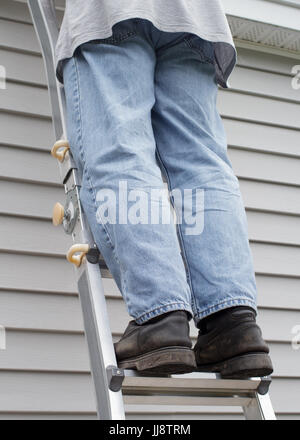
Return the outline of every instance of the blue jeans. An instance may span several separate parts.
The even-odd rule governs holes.
[[[226,137],[221,119],[216,107],[217,88],[212,45],[193,34],[177,32],[162,32],[145,19],[129,19],[114,25],[112,38],[86,42],[77,48],[73,57],[64,61],[63,72],[67,106],[67,120],[68,136],[75,161],[82,175],[80,198],[95,240],[123,296],[129,313],[140,324],[158,315],[175,310],[187,310],[194,317],[195,325],[201,319],[219,310],[240,305],[246,305],[256,309],[256,287],[245,212],[239,186],[228,157]],[[166,179],[176,218],[165,221],[162,214],[168,204],[168,197],[157,195],[164,188],[162,174]],[[199,220],[195,228],[191,227],[193,218]]]

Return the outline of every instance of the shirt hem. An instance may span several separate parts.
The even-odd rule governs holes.
[[[191,33],[203,39],[216,44],[219,43],[228,44],[232,47],[235,56],[236,51],[235,46],[230,34],[226,33],[218,33],[212,34],[201,32],[193,26],[189,24],[185,25],[179,24],[168,24],[160,22],[150,15],[145,13],[143,10],[137,10],[136,13],[143,13],[143,16],[132,14],[113,15],[111,19],[111,25],[103,30],[85,33],[74,39],[69,49],[64,51],[58,49],[59,45],[59,39],[55,51],[56,75],[59,82],[63,84],[62,65],[61,66],[63,60],[71,58],[78,47],[86,42],[96,39],[103,39],[112,36],[113,32],[113,26],[121,21],[133,18],[140,18],[148,20],[158,29],[164,32],[184,32]],[[225,88],[229,88],[229,84],[227,80],[231,72],[226,79],[225,77],[220,81],[220,85]],[[231,57],[231,66],[233,57]]]

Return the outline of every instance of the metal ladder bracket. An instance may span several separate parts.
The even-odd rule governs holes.
[[[272,380],[270,376],[264,376],[266,377],[262,377],[261,380],[260,384],[257,390],[258,394],[262,395],[266,395],[269,391],[269,390]]]
[[[107,377],[110,390],[116,392],[120,391],[122,387],[123,382],[125,378],[125,375],[124,370],[119,368],[115,366],[108,366],[106,369]]]

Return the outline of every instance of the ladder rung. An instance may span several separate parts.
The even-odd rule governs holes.
[[[251,397],[258,391],[262,381],[260,378],[255,378],[239,380],[233,379],[220,379],[216,374],[200,373],[192,373],[185,375],[175,375],[168,377],[142,375],[132,370],[125,370],[125,377],[122,388],[124,394],[146,394],[150,395],[155,394],[180,395],[197,396],[202,395],[214,397],[218,396],[225,397],[237,395],[241,397]]]

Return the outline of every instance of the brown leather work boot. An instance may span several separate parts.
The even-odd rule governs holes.
[[[114,344],[117,360],[119,368],[130,369],[159,373],[180,374],[195,371],[196,365],[194,351],[191,349],[192,345],[189,335],[189,325],[187,312],[183,311],[173,311],[154,318],[140,325],[134,321],[130,321],[120,341]]]
[[[259,377],[270,375],[273,371],[272,363],[268,354],[270,350],[262,338],[262,333],[255,320],[256,313],[252,308],[244,306],[238,306],[232,308],[226,309],[204,318],[198,325],[200,329],[197,342],[194,348],[198,371],[219,372],[223,378],[236,378]]]

